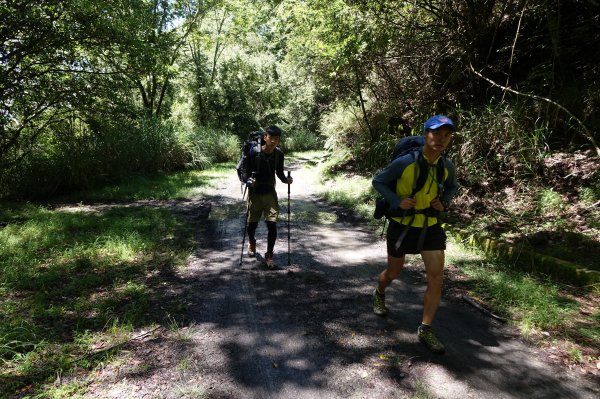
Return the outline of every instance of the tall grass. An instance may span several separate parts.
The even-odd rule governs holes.
[[[477,109],[473,109],[468,111],[457,109],[455,118],[459,125],[459,131],[455,136],[448,152],[455,163],[461,178],[470,185],[494,189],[501,185],[513,182],[520,183],[524,181],[531,183],[538,181],[538,171],[548,148],[547,141],[550,131],[546,125],[540,125],[517,104],[491,104]]]
[[[199,127],[183,135],[183,140],[188,156],[187,165],[203,169],[220,162],[233,161],[239,156],[240,146],[241,141],[238,137],[230,133],[225,133],[211,128]]]
[[[305,151],[316,150],[321,149],[323,145],[321,141],[314,133],[304,130],[299,130],[297,131],[285,132],[284,136],[282,139],[281,146],[284,151],[289,152],[294,151],[296,152],[301,151]]]
[[[356,107],[348,106],[342,103],[337,103],[333,110],[323,115],[321,119],[320,128],[321,133],[326,137],[325,148],[334,152],[339,149],[346,148],[358,139],[364,133],[357,119],[357,113],[361,111]]]
[[[33,152],[24,157],[22,161],[0,172],[0,198],[5,197],[32,199],[46,199],[61,193],[66,193],[114,182],[120,182],[136,174],[147,174],[180,170],[188,168],[206,168],[218,162],[234,160],[239,154],[239,141],[234,135],[206,128],[201,128],[189,130],[169,121],[142,119],[107,122],[93,129],[84,123],[75,123],[59,125],[48,131],[41,139]]]
[[[539,181],[538,171],[549,148],[548,142],[551,130],[528,113],[526,108],[517,103],[505,103],[503,104],[490,104],[479,108],[467,110],[459,109],[448,110],[446,113],[454,119],[459,128],[446,154],[456,164],[461,180],[473,186],[494,188],[512,182]],[[347,152],[349,156],[341,159],[337,169],[346,165],[350,166],[359,173],[371,174],[383,167],[388,163],[394,145],[402,136],[412,134],[407,131],[397,131],[396,127],[389,124],[397,111],[387,109],[380,104],[380,108],[369,108],[369,127],[364,120],[361,109],[353,105],[338,103],[331,111],[323,116],[320,128],[326,139],[325,147],[335,152]],[[421,120],[413,116],[413,133],[420,134],[421,124],[430,113],[439,113],[441,110],[423,111]],[[378,102],[373,102],[372,107],[376,107]]]

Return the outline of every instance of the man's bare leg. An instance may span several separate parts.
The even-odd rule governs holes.
[[[386,287],[394,280],[399,276],[404,266],[405,256],[399,257],[395,257],[388,255],[387,267],[384,271],[380,273],[378,283],[378,290],[382,295]]]
[[[427,278],[427,287],[424,298],[424,305],[422,323],[428,325],[432,325],[439,303],[440,303],[443,283],[443,272],[445,260],[445,254],[443,250],[437,250],[433,251],[422,251],[421,254],[425,267]]]
[[[385,304],[385,296],[384,291],[389,284],[400,275],[404,264],[405,257],[394,257],[388,255],[388,260],[386,269],[379,274],[378,286],[373,295],[373,312],[379,316],[385,316],[388,314],[388,310]]]

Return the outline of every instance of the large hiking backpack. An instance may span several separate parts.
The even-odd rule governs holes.
[[[236,169],[240,182],[246,183],[243,179],[242,175],[248,161],[248,156],[252,148],[256,146],[260,146],[262,143],[262,138],[264,133],[260,131],[254,131],[249,133],[248,138],[242,145],[241,149],[240,158],[236,167]]]
[[[411,153],[417,152],[421,150],[425,143],[425,137],[420,135],[418,136],[410,136],[404,137],[399,140],[395,146],[391,157],[390,162],[394,161],[398,157]]]
[[[412,191],[410,196],[412,197],[423,188],[428,176],[428,164],[422,154],[422,149],[425,143],[425,136],[408,136],[400,139],[395,146],[391,158],[391,162],[400,157],[411,153],[415,164],[415,177],[413,181]],[[374,214],[374,218],[379,219],[384,216],[389,217],[397,217],[406,215],[406,211],[399,210],[393,213],[388,210],[390,205],[385,199],[381,198],[376,201]],[[436,180],[438,184],[438,193],[441,195],[445,178],[445,159],[442,155],[442,159],[437,163],[436,174]],[[396,191],[397,181],[392,181],[389,186],[392,191]]]

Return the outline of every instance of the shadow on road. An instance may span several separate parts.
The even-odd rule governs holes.
[[[459,302],[444,297],[434,326],[447,346],[446,355],[432,355],[416,339],[416,328],[420,322],[425,279],[418,257],[404,271],[401,279],[388,288],[387,302],[392,314],[384,319],[371,314],[371,301],[377,275],[384,268],[385,248],[378,236],[361,224],[341,222],[330,207],[318,201],[308,193],[295,196],[291,204],[291,265],[287,265],[287,208],[283,199],[275,259],[281,269],[274,271],[266,270],[259,261],[243,256],[243,264],[239,266],[245,204],[225,190],[209,200],[213,204],[211,216],[198,225],[198,248],[182,283],[180,295],[187,298],[190,304],[188,315],[194,333],[182,349],[182,356],[191,361],[202,385],[213,397],[276,398],[395,398],[416,397],[468,398],[596,398],[598,386],[537,361],[535,349],[511,337],[509,328],[483,316]],[[257,233],[259,254],[266,239],[266,229],[261,221]]]

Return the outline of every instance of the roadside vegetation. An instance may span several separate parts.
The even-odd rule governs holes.
[[[92,369],[114,355],[120,344],[130,339],[133,333],[178,323],[186,306],[165,285],[168,278],[185,265],[194,245],[194,233],[188,222],[160,204],[136,206],[136,200],[169,200],[177,198],[201,198],[205,189],[212,186],[233,170],[233,163],[227,163],[205,171],[188,171],[135,178],[123,184],[107,186],[95,191],[63,199],[65,205],[45,205],[2,202],[0,206],[0,341],[0,392],[6,393],[43,383],[74,369]],[[103,202],[97,208],[89,202]]]

